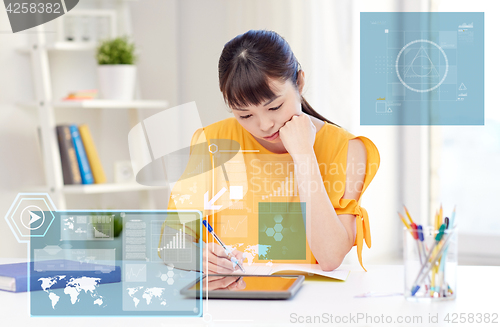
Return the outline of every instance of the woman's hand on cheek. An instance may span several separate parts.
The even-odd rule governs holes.
[[[280,134],[280,138],[288,152],[291,155],[309,154],[314,151],[313,149],[316,133],[316,128],[307,114],[302,114],[300,115],[295,115],[279,130]]]

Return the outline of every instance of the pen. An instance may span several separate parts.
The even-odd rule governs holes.
[[[418,253],[419,253],[419,257],[421,264],[425,263],[423,261],[421,246],[420,236],[419,234],[418,227],[415,223],[411,223],[412,231],[413,236],[416,241],[417,245]],[[425,259],[425,256],[424,257]]]
[[[430,296],[433,297],[434,293],[434,289],[435,273],[434,266],[432,266],[432,274],[430,286]],[[439,223],[439,214],[437,210],[436,212],[434,224],[434,228],[437,232],[438,229]],[[429,251],[429,256],[435,253],[432,251],[435,249],[435,245],[431,248],[433,249]],[[415,290],[412,290],[412,294],[413,292]],[[425,265],[421,267],[423,268]]]
[[[433,264],[432,269],[431,290],[431,297],[433,297],[436,290],[436,289],[440,289],[436,286],[436,277],[437,277],[438,280],[440,276],[435,276],[439,273],[439,266]],[[438,231],[440,227],[444,225],[443,222],[443,213],[442,204],[441,204],[439,209],[436,214],[437,214],[436,219],[435,225],[436,231]]]
[[[424,263],[422,258],[425,258],[426,254],[425,255],[425,250],[423,247],[423,238],[422,227],[416,224],[412,219],[406,207],[404,205],[404,209],[409,220],[410,220],[410,224],[409,225],[405,218],[402,214],[398,212],[398,214],[403,223],[406,227],[417,243],[417,247],[419,254],[419,258],[422,265]],[[421,252],[424,251],[424,253]]]
[[[444,268],[446,261],[446,257],[448,248],[446,248],[443,253],[437,265],[436,272],[438,273],[439,281],[438,285],[435,287],[435,291],[441,296],[444,296],[444,286],[443,286],[445,282],[444,278],[445,272]],[[445,230],[447,230],[449,226],[449,218],[446,216],[444,220]]]
[[[414,284],[412,288],[412,296],[413,296],[417,293],[420,288],[421,280],[422,276],[426,276],[429,272],[434,267],[432,264],[429,266],[425,265],[421,267],[424,268],[427,266],[426,270],[421,269],[421,273],[419,273],[417,279]],[[445,240],[443,245],[438,251],[435,256],[432,257],[430,261],[435,261],[437,257],[439,257],[442,253],[444,249],[448,244],[450,239],[449,234],[446,240]],[[431,286],[431,294],[433,294],[433,291]]]
[[[419,241],[419,234],[417,225],[413,222],[412,222],[410,217],[411,224],[407,224],[409,223],[407,222],[402,214],[398,212],[398,214],[401,220],[409,232],[416,241],[417,243],[417,247],[421,264],[423,264],[423,260],[421,250],[421,245]],[[408,211],[406,211],[408,216],[409,217]]]
[[[212,226],[209,224],[207,220],[203,220],[203,224],[208,230],[211,234],[224,249],[228,255],[229,254],[230,254],[229,250],[227,248],[224,244],[215,233],[213,230]],[[241,271],[245,273],[245,271],[238,261],[233,255],[231,258],[231,261],[237,265],[241,270]]]
[[[421,247],[422,247],[422,252],[423,250],[424,257],[428,255],[427,254],[424,244],[424,235],[422,225],[418,225],[417,227],[418,231],[418,235]]]
[[[436,235],[435,242],[432,248],[431,248],[423,266],[421,268],[413,285],[412,290],[412,297],[416,294],[419,289],[423,278],[428,274],[430,270],[434,268],[436,260],[442,253],[447,246],[451,238],[450,235],[445,236],[445,239],[441,247],[435,252],[436,247],[440,242],[442,240],[445,228],[444,223],[440,228],[438,234]],[[433,292],[433,288],[432,290],[433,285],[431,285],[431,295]]]
[[[449,293],[452,293],[452,291],[450,287],[449,287],[444,279],[445,271],[445,266],[448,249],[448,246],[444,251],[441,259],[439,269],[442,274],[441,285],[441,292],[442,292],[444,296],[447,289]],[[451,228],[453,228],[455,210],[454,209],[451,220],[447,216],[445,219],[446,229]]]
[[[425,248],[423,244],[424,238],[422,226],[414,223],[406,207],[404,207],[406,213],[411,223],[409,225],[405,218],[402,214],[398,212],[400,218],[403,223],[415,240],[417,244],[417,248],[421,265],[425,264],[424,260],[427,256]],[[430,278],[428,275],[427,278],[428,279],[430,284]]]
[[[418,232],[419,244],[421,246],[423,254],[422,252],[422,255],[424,259],[427,255],[427,253],[424,244],[424,235],[422,225],[417,225]],[[429,279],[429,285],[430,283],[430,276],[427,276],[428,281]],[[423,262],[422,263],[423,265]]]

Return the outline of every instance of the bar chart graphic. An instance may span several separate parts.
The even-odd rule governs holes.
[[[183,222],[178,229],[167,226],[164,227],[163,237],[161,237],[161,243],[158,250],[161,254],[161,257],[167,262],[176,263],[192,262],[192,254],[191,247],[186,245],[186,227]],[[153,239],[157,239],[154,236]]]
[[[76,214],[72,215],[61,215],[61,240],[106,240],[104,239],[112,240],[114,237],[114,215],[91,214],[87,215]]]
[[[111,238],[112,236],[113,222],[114,216],[110,215],[108,216],[98,215],[89,217],[89,228],[92,228],[91,233],[87,233],[87,236],[93,236],[93,239],[102,239]]]
[[[272,192],[266,195],[262,195],[262,200],[267,199],[270,197],[287,197],[298,196],[298,189],[297,184],[294,180],[294,172],[290,171],[287,177],[283,180],[279,181],[275,180],[271,180],[271,186],[273,187]]]
[[[109,229],[104,231],[100,231],[95,227],[93,227],[94,231],[94,237],[95,239],[102,238],[110,238],[110,231]]]
[[[172,240],[167,244],[166,243],[164,249],[185,249],[185,224],[182,224],[182,229],[173,236]]]

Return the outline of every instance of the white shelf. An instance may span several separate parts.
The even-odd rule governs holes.
[[[39,47],[38,50],[57,51],[92,51],[96,50],[97,43],[93,42],[58,42],[51,45],[44,47]],[[23,46],[16,49],[18,52],[27,54],[31,52],[32,47],[28,46]]]
[[[61,191],[65,194],[92,194],[115,193],[124,192],[139,191],[162,190],[169,188],[166,186],[147,186],[138,184],[134,182],[128,183],[115,183],[93,184],[84,185],[80,184],[76,185],[64,185]],[[46,193],[50,190],[45,186],[34,186],[30,187],[27,187],[23,190],[26,192],[39,192]]]
[[[65,113],[72,108],[77,109],[129,109],[129,126],[135,126],[142,117],[138,109],[156,109],[163,110],[168,108],[168,102],[161,100],[143,100],[123,101],[105,100],[101,99],[77,101],[62,101],[63,94],[59,94],[55,98],[52,93],[51,65],[58,65],[60,61],[50,60],[50,53],[63,55],[68,58],[82,55],[88,59],[94,56],[99,42],[95,38],[86,42],[80,39],[67,42],[63,19],[58,19],[56,25],[55,42],[47,43],[43,24],[37,27],[37,31],[26,45],[15,49],[19,52],[30,57],[35,88],[37,95],[36,100],[20,102],[17,105],[40,111],[38,116],[41,127],[40,131],[42,146],[45,177],[47,185],[25,188],[31,192],[36,191],[49,193],[60,210],[66,209],[66,197],[73,195],[79,196],[86,194],[108,194],[120,192],[143,192],[139,198],[142,208],[155,208],[155,202],[150,191],[157,190],[168,190],[168,186],[159,186],[154,187],[141,185],[135,182],[80,185],[63,185],[63,181],[58,140],[54,128],[56,121],[56,114],[64,113],[70,117],[78,112]],[[103,16],[102,22],[109,21],[109,32],[106,38],[132,34],[130,10],[127,3],[134,0],[106,0],[114,3],[109,9],[105,9],[98,3],[105,0],[96,0],[96,4],[88,8],[71,10],[68,15],[82,15],[96,17]],[[82,73],[95,74],[95,72],[83,70]],[[97,115],[100,110],[94,111]],[[166,182],[156,184],[162,185]]]
[[[98,100],[68,101],[60,101],[52,103],[53,108],[75,108],[98,109],[163,109],[168,106],[168,102],[160,100],[138,100],[128,101],[106,100]],[[24,107],[35,108],[38,104],[33,101],[28,102],[20,102],[19,105]]]
[[[105,183],[103,184],[74,185],[65,185],[62,191],[66,194],[87,194],[110,193],[122,192],[135,191],[142,191],[163,189],[167,189],[169,186],[146,186],[135,183]]]

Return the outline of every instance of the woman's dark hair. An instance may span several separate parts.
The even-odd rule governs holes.
[[[243,34],[237,36],[225,44],[219,60],[219,86],[225,101],[231,107],[243,107],[251,105],[257,105],[276,96],[269,86],[269,78],[279,79],[284,82],[290,79],[296,87],[299,72],[301,68],[288,43],[280,35],[273,31],[261,30],[251,30]],[[315,111],[307,101],[301,96],[302,111],[321,120],[338,126]]]

